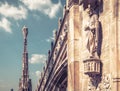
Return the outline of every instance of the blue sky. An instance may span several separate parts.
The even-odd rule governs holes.
[[[30,77],[32,80],[33,87],[33,91],[35,90],[39,77],[40,73],[43,69],[44,64],[47,57],[47,53],[50,48],[50,41],[54,40],[53,39],[53,34],[58,25],[58,18],[63,16],[62,15],[63,5],[65,4],[65,0],[17,0],[0,0],[0,91],[10,91],[11,87],[12,88],[16,91],[18,90],[19,82],[19,78],[21,78],[22,70],[22,63],[23,43],[23,37],[21,29],[25,25],[27,26],[29,31],[28,38],[28,43],[29,63],[29,73]]]

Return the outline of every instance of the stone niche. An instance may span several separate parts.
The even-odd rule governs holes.
[[[101,73],[101,63],[100,59],[92,58],[88,58],[90,59],[87,59],[83,61],[84,63],[84,73],[90,76],[91,75],[97,75]]]

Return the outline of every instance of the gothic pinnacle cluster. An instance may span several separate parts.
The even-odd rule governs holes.
[[[28,58],[27,45],[27,38],[28,32],[28,28],[24,26],[22,30],[23,34],[24,42],[24,47],[23,58],[22,62],[23,60],[22,65],[22,77],[19,81],[19,91],[32,91],[32,86],[31,79],[29,79],[28,66]]]

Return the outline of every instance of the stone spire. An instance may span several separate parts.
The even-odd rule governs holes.
[[[28,32],[28,28],[24,26],[22,30],[23,34],[24,42],[24,48],[23,57],[22,70],[22,78],[20,80],[19,87],[19,91],[32,91],[31,79],[29,79],[28,66],[28,58],[27,45],[27,38]]]

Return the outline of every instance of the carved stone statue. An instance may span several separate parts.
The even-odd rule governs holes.
[[[97,50],[98,44],[99,30],[99,24],[98,15],[90,6],[89,4],[88,7],[86,10],[88,14],[89,18],[88,24],[85,26],[85,31],[89,32],[88,33],[87,38],[88,38],[87,41],[87,48],[90,54],[90,57],[93,57],[98,58]]]

